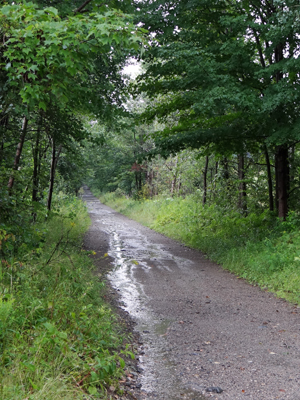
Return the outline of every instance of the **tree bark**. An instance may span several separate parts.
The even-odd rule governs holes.
[[[264,147],[266,163],[267,167],[268,183],[269,201],[269,209],[270,211],[274,211],[274,201],[273,190],[273,186],[272,177],[271,168],[268,151],[266,144]]]
[[[75,11],[74,9],[74,14],[81,12],[92,0],[85,0],[87,1],[83,1],[85,2],[79,6]]]
[[[287,216],[288,210],[288,199],[289,177],[288,152],[288,148],[287,144],[283,144],[276,147],[275,160],[276,186],[276,201],[278,213],[279,218],[285,220]],[[283,60],[284,56],[283,52],[284,46],[281,42],[275,47],[275,63],[279,63]],[[279,83],[283,78],[283,71],[279,69],[276,72],[276,83]],[[281,122],[280,117],[281,110],[279,108],[276,117],[278,124],[282,123]]]
[[[139,190],[139,186],[138,173],[139,172],[135,171],[135,179],[136,189],[137,193]]]
[[[142,172],[140,169],[139,174],[139,191],[143,190],[142,189]]]
[[[38,172],[39,168],[39,146],[41,127],[42,121],[42,117],[40,116],[38,123],[36,138],[35,147],[33,151],[33,164],[34,162],[33,170],[33,174],[32,195],[32,199],[33,203],[38,201],[38,196],[39,176]]]
[[[223,160],[224,176],[225,179],[228,180],[230,176],[229,172],[228,159],[225,157]]]
[[[153,182],[153,177],[154,175],[152,167],[148,172],[147,178],[147,182],[149,187],[150,192],[149,194],[151,199],[153,196],[154,191]]]
[[[46,145],[44,149],[40,152],[39,156],[38,169],[37,174],[40,179],[41,174],[42,160],[45,160],[46,158],[48,147],[49,149],[49,145],[50,144]],[[40,189],[37,195],[38,200],[39,199],[43,198],[43,190],[40,186]]]
[[[173,197],[175,191],[176,191],[177,176],[178,170],[177,172],[178,160],[178,154],[175,159],[175,162],[174,171],[171,183],[171,196]]]
[[[178,180],[177,187],[177,192],[179,196],[180,194],[180,192],[182,184],[181,179],[181,175]]]
[[[9,179],[8,185],[7,186],[9,190],[10,192],[14,184],[14,173],[18,168],[22,152],[23,146],[25,139],[27,131],[28,123],[28,118],[24,115],[21,133],[15,156],[13,168],[13,171]]]
[[[1,139],[0,158],[0,164],[1,166],[4,156],[4,151],[5,135],[5,131],[7,128],[9,119],[8,114],[1,114],[0,116],[0,120],[1,134],[2,132]]]
[[[210,157],[206,156],[204,169],[203,172],[203,202],[202,200],[203,205],[205,205],[207,200],[207,175],[209,160],[209,158]]]
[[[239,189],[239,194],[238,207],[244,212],[248,211],[247,210],[247,202],[246,197],[247,195],[246,190],[245,173],[244,156],[245,155],[242,154],[238,155],[238,169]]]
[[[213,196],[215,199],[216,195],[216,177],[218,173],[218,160],[215,164],[215,177],[213,187]]]
[[[0,165],[1,165],[3,160],[4,154],[4,133],[3,131],[1,141],[0,156]]]
[[[275,163],[276,169],[276,193],[278,205],[278,214],[279,218],[285,220],[287,216],[288,212],[288,197],[289,175],[288,152],[288,145],[280,145],[276,147]]]
[[[53,137],[52,142],[52,156],[50,174],[49,192],[48,194],[47,207],[50,212],[51,208],[53,192],[55,177],[55,172],[59,156],[62,149],[62,145],[60,145],[56,155],[56,147],[55,140]]]
[[[289,182],[290,186],[292,185],[295,180],[295,171],[294,167],[295,161],[295,146],[294,144],[290,147],[289,152],[289,173],[290,171],[289,178]],[[289,188],[289,192],[290,190],[292,188]]]

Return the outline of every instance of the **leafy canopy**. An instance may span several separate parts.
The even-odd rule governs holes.
[[[281,1],[237,1],[185,0],[178,2],[147,2],[141,8],[141,17],[145,27],[153,33],[152,50],[147,55],[148,69],[140,79],[139,91],[157,100],[144,114],[144,120],[152,120],[157,117],[164,121],[172,119],[173,123],[168,125],[164,131],[156,133],[157,145],[164,151],[176,151],[189,146],[198,147],[212,143],[225,150],[230,148],[234,151],[240,151],[241,143],[248,141],[268,141],[274,144],[279,144],[299,139],[299,123],[300,111],[298,106],[300,95],[299,63],[298,52],[300,41],[298,33],[299,27],[299,10],[298,1],[291,0]]]
[[[41,10],[31,2],[22,4],[6,5],[0,9],[0,27],[3,38],[2,49],[10,86],[15,88],[23,103],[31,109],[37,107],[45,110],[53,97],[62,107],[67,103],[70,95],[76,97],[75,89],[79,91],[84,91],[81,82],[88,79],[88,75],[91,71],[96,54],[112,54],[125,48],[138,49],[142,36],[141,29],[132,24],[128,15],[116,10],[109,10],[101,14],[95,13],[85,16],[80,14],[63,19],[60,18],[56,9],[51,6]],[[81,77],[76,83],[74,88],[74,77]]]

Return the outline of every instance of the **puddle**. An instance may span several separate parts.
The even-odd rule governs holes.
[[[149,243],[145,237],[136,229],[132,228],[129,223],[122,223],[113,212],[102,209],[99,202],[88,192],[87,196],[83,196],[84,201],[88,200],[87,205],[89,212],[99,215],[99,227],[110,235],[109,254],[114,260],[114,268],[108,275],[111,285],[120,292],[122,307],[128,312],[136,323],[135,329],[140,333],[143,344],[141,348],[142,353],[139,358],[139,365],[143,372],[138,380],[141,385],[142,399],[177,400],[181,399],[190,400],[204,400],[200,391],[204,388],[198,387],[199,391],[195,391],[183,386],[175,365],[170,361],[167,337],[167,332],[170,326],[175,321],[162,319],[152,311],[148,304],[150,300],[145,293],[143,284],[135,278],[135,273],[138,268],[150,273],[154,262],[155,267],[169,272],[173,268],[182,268],[190,261],[175,257],[169,253],[158,244]]]

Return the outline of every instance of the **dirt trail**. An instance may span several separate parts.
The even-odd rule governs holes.
[[[89,248],[93,248],[101,256],[107,251],[114,261],[114,266],[108,276],[111,284],[120,294],[121,305],[136,323],[135,328],[140,334],[143,342],[139,362],[143,372],[138,379],[141,385],[140,399],[177,400],[181,399],[196,400],[208,398],[238,400],[243,399],[266,400],[281,399],[300,400],[300,309],[248,284],[209,261],[199,252],[185,247],[117,213],[97,200],[87,189],[83,198],[87,203],[93,224],[86,238]],[[209,392],[221,389],[222,393]]]

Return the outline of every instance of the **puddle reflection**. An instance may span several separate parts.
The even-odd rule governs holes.
[[[172,320],[162,320],[159,316],[155,315],[148,305],[149,299],[144,291],[143,284],[135,279],[135,272],[138,267],[150,272],[152,267],[147,262],[155,260],[155,267],[171,271],[171,265],[176,268],[186,265],[189,261],[175,257],[156,244],[148,243],[147,239],[139,232],[128,225],[120,222],[115,214],[101,208],[100,203],[88,193],[87,204],[89,212],[99,215],[99,226],[109,234],[110,240],[110,247],[109,254],[114,260],[114,269],[108,274],[108,278],[114,288],[119,290],[122,307],[129,313],[136,323],[135,329],[140,333],[143,343],[142,349],[144,354],[140,355],[139,362],[140,366],[143,371],[139,379],[147,399],[172,400],[184,399],[189,400],[203,400],[204,398],[200,393],[183,387],[181,382],[176,373],[176,368],[169,359],[168,352],[168,345],[166,334]]]

